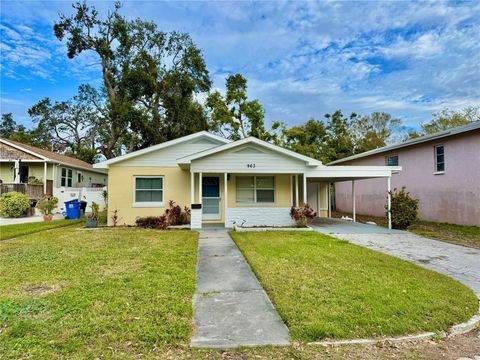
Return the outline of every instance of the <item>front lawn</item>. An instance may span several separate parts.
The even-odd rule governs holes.
[[[232,232],[231,235],[245,256],[288,327],[292,340],[315,341],[327,338],[342,339],[389,336],[446,330],[452,325],[469,319],[478,309],[477,299],[472,291],[455,280],[399,259],[317,233],[309,232],[285,232],[239,233]]]
[[[418,235],[429,238],[441,240],[457,244],[480,249],[480,227],[476,226],[469,226],[441,223],[437,223],[422,221],[419,222],[409,227],[408,230]]]
[[[140,354],[156,356],[160,353],[166,353],[172,348],[187,348],[192,331],[192,297],[195,290],[195,269],[198,234],[188,231],[171,231],[165,232],[127,228],[83,231],[68,227],[1,241],[0,249],[0,358],[131,358]]]
[[[61,227],[77,225],[84,222],[83,218],[79,220],[56,220],[45,222],[37,222],[20,224],[16,224],[0,226],[0,240],[4,240],[14,238],[20,236]]]

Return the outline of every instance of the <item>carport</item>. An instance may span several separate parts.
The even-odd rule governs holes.
[[[388,228],[391,229],[391,198],[390,194],[391,188],[391,180],[392,172],[401,171],[401,166],[325,166],[325,167],[313,169],[304,174],[306,181],[319,182],[328,183],[327,191],[328,203],[328,218],[331,218],[331,186],[336,182],[351,181],[352,187],[352,207],[353,221],[356,222],[356,211],[355,204],[356,200],[355,195],[355,181],[382,178],[386,178],[386,191],[388,219]]]

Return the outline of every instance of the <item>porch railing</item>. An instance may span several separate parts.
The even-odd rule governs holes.
[[[0,186],[0,194],[12,192],[19,192],[26,195],[31,199],[38,199],[44,195],[44,185],[37,185],[21,183],[2,183]]]

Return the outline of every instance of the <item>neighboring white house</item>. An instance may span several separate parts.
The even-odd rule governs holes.
[[[392,171],[400,171],[401,167],[375,166],[327,166],[317,160],[251,137],[236,141],[232,141],[206,132],[200,132],[127,154],[95,165],[96,169],[109,169],[108,203],[110,211],[117,210],[121,223],[132,225],[138,217],[159,216],[166,208],[170,200],[192,209],[191,228],[201,228],[203,224],[216,223],[229,228],[235,224],[257,226],[280,226],[291,225],[293,221],[289,215],[291,207],[307,203],[316,210],[320,217],[330,217],[329,189],[332,182],[361,179],[384,178],[386,200]]]
[[[92,168],[93,166],[81,160],[10,140],[0,138],[0,193],[16,191],[26,194],[34,201],[46,194],[56,196],[59,200],[58,211],[64,211],[64,202],[73,199],[85,200],[89,204],[94,201],[100,204],[104,203],[102,192],[107,185],[108,174],[105,170]]]

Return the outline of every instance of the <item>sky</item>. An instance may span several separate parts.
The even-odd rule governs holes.
[[[384,111],[402,119],[405,125],[414,129],[432,118],[432,114],[444,108],[459,109],[480,103],[480,1],[431,2],[385,1],[352,2],[344,1],[303,2],[205,1],[124,1],[121,12],[127,17],[155,21],[161,30],[188,32],[202,50],[215,89],[223,90],[226,75],[239,72],[248,79],[249,97],[258,99],[265,107],[267,124],[278,120],[296,126],[311,118],[322,119],[324,114],[340,109],[345,113],[368,114],[375,111]],[[44,97],[59,101],[72,97],[81,83],[88,83],[97,87],[101,86],[101,74],[95,53],[83,53],[75,59],[67,59],[65,45],[54,37],[52,28],[60,13],[71,14],[71,1],[1,1],[0,5],[1,97],[1,113],[12,112],[17,122],[32,126],[26,110]],[[113,7],[113,1],[90,2],[103,14]]]

